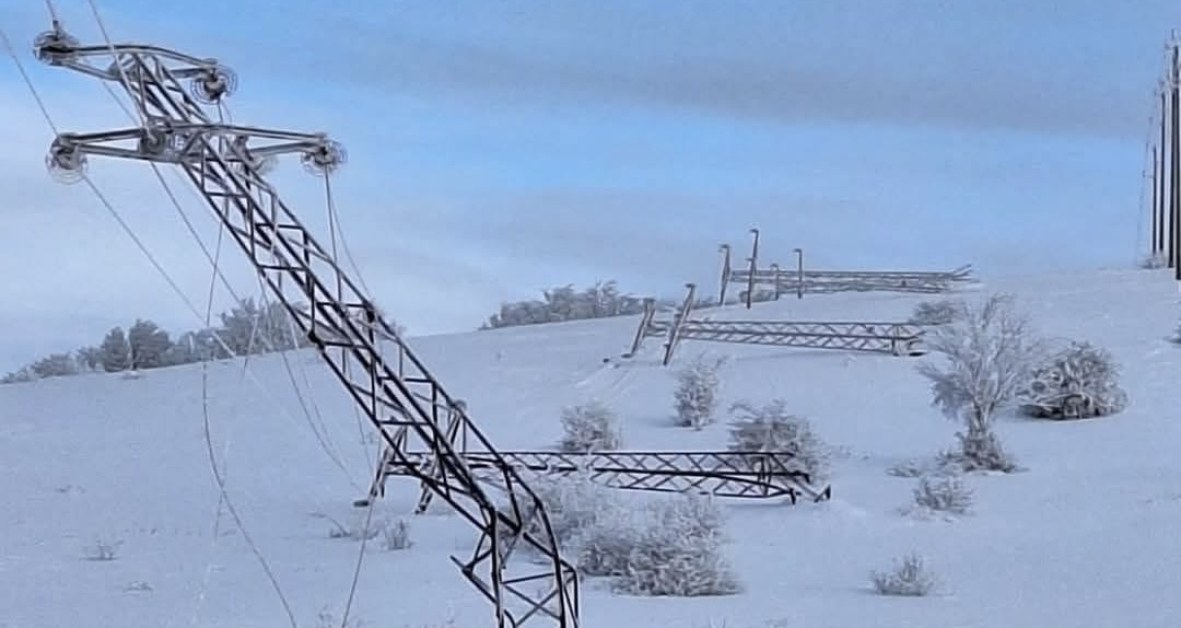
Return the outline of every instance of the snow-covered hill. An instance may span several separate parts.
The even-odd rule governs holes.
[[[997,428],[1027,471],[1013,475],[968,475],[976,494],[975,514],[952,521],[915,519],[897,511],[909,502],[914,480],[889,476],[887,467],[950,447],[956,427],[931,407],[927,383],[915,372],[916,359],[851,353],[684,343],[678,360],[704,350],[733,357],[724,374],[723,401],[783,399],[841,453],[834,462],[833,501],[821,504],[727,502],[730,556],[746,588],[734,596],[690,599],[619,597],[591,578],[583,583],[583,623],[590,628],[730,626],[864,627],[869,626],[1044,628],[1048,626],[1170,628],[1181,625],[1181,417],[1181,349],[1167,341],[1176,322],[1176,289],[1164,272],[1098,271],[987,282],[983,289],[1014,292],[1042,334],[1092,340],[1120,359],[1131,404],[1120,416],[1080,422],[1049,422],[1004,415]],[[188,366],[149,372],[139,379],[97,374],[0,387],[0,628],[167,626],[289,626],[279,599],[219,499],[204,436],[202,368]],[[300,626],[316,626],[322,609],[340,616],[357,558],[358,542],[330,537],[331,519],[346,523],[360,512],[350,505],[367,487],[373,444],[365,445],[355,412],[314,352],[300,353],[219,363],[208,366],[208,425],[233,506],[285,592]],[[722,448],[727,432],[722,422],[698,432],[671,426],[673,378],[659,363],[655,341],[633,360],[620,360],[638,321],[633,317],[422,338],[413,342],[426,362],[501,448],[540,448],[558,440],[560,407],[595,397],[622,416],[626,447],[648,449]],[[371,626],[490,625],[491,610],[446,558],[469,549],[475,534],[454,517],[437,512],[411,518],[412,548],[391,553],[373,542],[363,564],[353,615]],[[758,318],[903,320],[921,297],[884,294],[811,297],[755,306]],[[911,551],[923,554],[944,585],[927,598],[880,597],[870,591],[868,573]],[[395,478],[376,516],[409,516],[417,487]],[[86,560],[98,541],[115,545],[116,560]],[[732,307],[712,314],[743,319],[746,311]]]

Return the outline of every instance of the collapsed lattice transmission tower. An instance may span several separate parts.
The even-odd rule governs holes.
[[[759,499],[786,498],[794,505],[802,495],[817,503],[831,498],[831,486],[816,487],[810,474],[802,470],[796,455],[787,451],[627,451],[596,452],[500,451],[501,457],[516,468],[550,476],[565,476],[580,474],[591,482],[610,488],[628,490],[679,493],[704,493],[719,497]],[[438,473],[432,454],[402,450],[401,455],[387,449],[366,497],[353,503],[360,507],[367,506],[375,499],[383,495],[385,482],[391,476],[417,476]],[[448,422],[448,437],[468,464],[477,474],[494,482],[498,462],[483,453],[468,449],[469,440],[456,412],[455,419]],[[423,483],[416,512],[425,513],[433,496],[428,483]],[[400,433],[394,438],[396,446],[404,448],[404,439]]]
[[[655,302],[649,298],[644,304],[644,310],[629,351],[624,357],[634,357],[648,337],[665,337],[663,364],[668,365],[682,340],[695,340],[739,344],[747,344],[887,353],[897,356],[919,356],[925,353],[922,343],[924,326],[894,322],[768,321],[717,320],[690,318],[694,302],[695,284],[687,284],[688,292],[684,302],[670,320],[657,320]]]
[[[124,88],[138,111],[142,126],[104,132],[58,134],[46,161],[53,172],[66,179],[82,179],[89,155],[105,156],[175,165],[182,170],[282,304],[386,442],[396,461],[476,528],[480,536],[471,557],[453,559],[465,575],[494,605],[498,626],[517,626],[536,616],[549,617],[561,628],[578,626],[578,580],[574,568],[562,558],[541,501],[466,414],[457,408],[448,394],[353,281],[304,226],[262,174],[266,161],[283,154],[297,154],[307,169],[327,177],[345,161],[342,148],[322,134],[299,133],[218,123],[212,117],[235,87],[235,74],[215,60],[197,58],[158,47],[135,44],[82,46],[56,24],[53,30],[35,40],[36,57],[50,65],[72,69]],[[481,454],[481,475],[493,473],[501,491],[496,497],[485,489],[469,462],[455,451],[442,423],[444,415],[457,417],[471,443],[470,449]],[[419,439],[433,459],[429,473],[393,441]],[[544,567],[515,564],[510,576],[509,558],[520,543],[539,553]],[[399,369],[382,357],[381,340],[391,342],[399,353]]]
[[[845,292],[895,292],[933,294],[953,291],[958,285],[975,281],[971,274],[972,268],[970,264],[948,271],[823,270],[804,267],[803,249],[795,249],[796,261],[794,268],[775,263],[759,268],[759,229],[750,229],[753,238],[750,256],[745,259],[746,268],[736,268],[732,260],[732,247],[728,244],[721,244],[722,262],[718,303],[724,306],[729,285],[736,284],[743,287],[740,297],[748,309],[760,294],[778,300],[781,295],[794,293],[801,298],[806,294],[819,294]]]

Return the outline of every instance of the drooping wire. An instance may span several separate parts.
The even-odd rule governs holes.
[[[224,486],[224,480],[217,469],[217,462],[213,451],[209,424],[208,401],[208,365],[203,360],[202,364],[203,418],[203,427],[211,468],[223,495],[226,507],[236,522],[245,539],[255,552],[280,596],[293,628],[297,628],[294,615],[283,594],[275,576],[251,539],[241,520],[231,502]],[[370,500],[367,509],[360,548],[345,608],[342,614],[342,628],[347,627],[348,617],[355,597],[366,548],[375,500]],[[94,0],[87,0],[92,12],[119,70],[120,79],[129,95],[133,92],[124,68],[118,61],[113,44],[103,22]],[[214,276],[211,280],[210,296],[206,312],[205,324],[208,329],[211,323],[212,291],[215,284],[214,279],[220,275],[217,263],[213,259],[213,270]],[[313,432],[323,449],[342,470],[347,471],[342,463],[325,442],[316,428],[312,425]],[[310,423],[310,415],[294,379],[285,351],[283,351],[283,360],[300,402]],[[174,195],[153,163],[153,169],[159,181],[164,187],[170,199],[179,210],[183,213]],[[331,222],[334,227],[337,223],[335,216],[335,206],[331,196],[331,190],[326,174],[326,186]],[[254,335],[257,330],[257,318],[251,336],[251,344],[254,340]],[[190,228],[190,232],[196,237],[195,233],[186,217],[185,222]],[[247,374],[247,361],[243,362],[243,375]],[[264,288],[261,275],[258,277],[260,289]],[[139,121],[143,123],[143,112],[140,111]],[[334,228],[333,239],[334,250],[336,241]],[[222,113],[223,109],[219,104],[218,111]],[[356,267],[349,253],[350,262]],[[358,273],[358,279],[364,284]],[[96,188],[91,184],[92,188],[97,192]],[[341,282],[338,274],[338,284]],[[260,290],[264,295],[266,290]],[[221,232],[219,229],[219,240]]]
[[[47,107],[26,71],[10,41],[3,29],[0,29],[0,38],[6,51],[14,62],[26,86],[36,102],[41,113],[55,135],[59,134],[58,128],[49,113]]]
[[[345,476],[348,482],[358,491],[362,490],[350,473],[333,446],[329,443],[330,437],[322,416],[316,404],[305,372],[304,376],[312,406],[311,412],[292,370],[286,350],[279,350],[289,379],[308,424],[323,451]],[[192,222],[156,163],[148,162],[155,176],[190,235],[195,241],[213,270],[215,277],[219,279],[236,303],[241,303],[242,299],[215,262]],[[142,119],[131,111],[105,80],[101,83],[111,97],[133,123],[142,124]],[[128,94],[133,91],[121,64],[120,80]],[[274,399],[269,390],[250,374],[251,380],[263,390],[282,411],[282,406]],[[105,26],[99,25],[109,48],[114,49]],[[222,123],[230,113],[219,103],[218,110]],[[101,22],[101,16],[93,0],[88,0],[96,19]],[[251,351],[247,351],[247,355],[243,357],[243,370],[247,372]],[[252,329],[250,343],[255,341],[256,324]],[[319,429],[312,418],[313,411],[319,421]],[[231,351],[230,357],[240,357]]]
[[[211,463],[211,469],[230,513],[251,550],[262,566],[278,596],[287,614],[293,628],[298,628],[290,605],[267,561],[245,528],[225,490],[224,479],[217,468],[216,459],[206,431],[207,439],[206,443]],[[81,178],[95,195],[103,206],[111,215],[190,310],[200,318],[200,314],[189,298],[160,264],[88,175],[81,173]],[[4,39],[5,46],[25,81],[26,85],[41,109],[42,113],[50,127],[56,133],[57,129],[35,86],[29,78],[6,35]],[[214,338],[228,351],[228,347],[220,335],[213,333]]]

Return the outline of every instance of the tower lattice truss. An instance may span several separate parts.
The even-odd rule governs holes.
[[[236,86],[235,74],[215,60],[194,57],[155,46],[131,44],[84,46],[55,25],[55,29],[38,37],[34,47],[38,58],[49,65],[75,70],[123,89],[132,101],[142,122],[138,126],[110,131],[58,134],[46,161],[53,172],[65,180],[84,178],[88,158],[98,155],[178,166],[256,269],[270,292],[293,316],[300,331],[311,341],[359,408],[384,438],[394,463],[423,483],[432,495],[441,498],[476,529],[479,538],[470,556],[452,558],[466,578],[493,604],[498,627],[517,626],[540,616],[563,628],[578,626],[578,581],[575,569],[562,557],[541,501],[523,480],[518,466],[500,454],[463,410],[457,410],[450,396],[324,247],[310,233],[262,174],[271,158],[294,153],[311,172],[329,177],[346,160],[342,147],[325,136],[221,123],[220,107]],[[460,423],[469,442],[468,451],[480,455],[478,474],[470,460],[458,454],[443,422],[447,416]],[[429,470],[407,452],[405,441],[415,439],[432,460]],[[509,561],[522,545],[542,560]],[[382,340],[398,352],[397,368],[382,354]]]
[[[668,365],[681,341],[694,340],[738,344],[747,344],[887,353],[897,356],[919,356],[925,352],[921,341],[926,328],[920,325],[892,322],[773,321],[731,320],[712,320],[704,318],[691,318],[695,295],[695,284],[687,284],[688,292],[683,303],[670,320],[657,320],[655,302],[651,299],[645,300],[643,313],[626,358],[635,356],[649,337],[664,337],[663,365]]]

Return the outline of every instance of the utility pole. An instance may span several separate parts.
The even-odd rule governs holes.
[[[1171,256],[1175,279],[1181,282],[1181,185],[1181,122],[1181,78],[1178,74],[1181,66],[1181,51],[1175,38],[1172,44],[1171,64],[1169,69],[1171,105],[1170,118],[1170,154],[1171,158],[1170,197],[1170,223]]]
[[[731,279],[731,252],[730,245],[726,244],[721,244],[718,251],[723,253],[723,262],[721,276],[718,305],[725,306],[725,299],[728,285]]]
[[[1168,160],[1165,151],[1168,144],[1166,138],[1167,114],[1165,84],[1163,80],[1160,85],[1159,142],[1158,146],[1159,154],[1159,173],[1156,190],[1158,204],[1156,208],[1158,229],[1156,236],[1156,246],[1159,253],[1167,257],[1169,267],[1172,267],[1172,247],[1170,243],[1166,254],[1166,231],[1167,227],[1166,210],[1166,183],[1167,177],[1165,167]],[[1171,234],[1168,239],[1171,243]]]
[[[805,277],[804,272],[804,253],[802,248],[796,248],[792,250],[796,253],[797,259],[797,299],[802,299],[804,290],[804,281]]]
[[[749,230],[753,235],[752,253],[749,259],[749,266],[748,285],[746,299],[746,308],[751,309],[753,301],[753,295],[755,283],[755,275],[757,271],[757,263],[759,239],[759,231],[756,227]]]
[[[1155,260],[1158,254],[1156,246],[1157,234],[1159,228],[1157,210],[1157,202],[1156,183],[1158,163],[1157,149],[1154,145],[1152,149],[1152,178],[1150,184],[1152,189],[1151,194],[1151,201],[1152,225],[1150,241],[1150,247],[1151,253],[1150,260]]]

